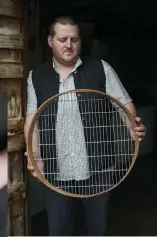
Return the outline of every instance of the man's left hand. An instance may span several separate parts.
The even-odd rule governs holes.
[[[144,138],[146,134],[146,127],[142,124],[141,119],[140,117],[135,117],[135,119],[136,125],[134,129],[135,133],[138,137],[139,142],[143,141]]]

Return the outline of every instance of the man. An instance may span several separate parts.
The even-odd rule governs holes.
[[[117,75],[110,65],[102,60],[97,60],[81,58],[79,57],[81,46],[81,40],[79,34],[79,27],[75,21],[69,17],[63,16],[55,19],[51,25],[48,40],[48,46],[52,49],[53,57],[52,62],[47,62],[41,67],[30,72],[28,79],[28,92],[27,113],[24,130],[26,142],[27,140],[28,130],[34,114],[39,106],[50,97],[58,93],[73,89],[89,88],[90,89],[103,89],[99,86],[106,88],[106,92],[116,98],[129,109],[132,114],[136,116],[136,109],[131,99],[121,83]],[[49,225],[49,234],[58,236],[61,235],[72,235],[72,229],[70,224],[72,203],[72,198],[56,193],[51,190],[47,190],[47,206]],[[81,199],[84,206],[86,223],[88,234],[89,235],[101,236],[105,234],[107,221],[107,210],[109,194],[105,194],[87,199]],[[145,128],[139,117],[135,118],[138,125],[136,128],[136,132],[139,137],[139,141],[142,141],[145,135]],[[36,174],[28,162],[28,168],[32,173],[36,178]],[[87,77],[91,79],[87,83]],[[70,156],[73,157],[72,150]],[[65,170],[66,178],[68,175]],[[68,147],[68,142],[65,146]],[[74,176],[77,175],[74,171]],[[79,154],[77,158],[79,159]]]

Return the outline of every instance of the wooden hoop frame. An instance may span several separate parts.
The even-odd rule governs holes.
[[[119,186],[121,182],[123,182],[130,172],[137,158],[139,149],[139,143],[138,138],[135,134],[135,149],[134,156],[132,160],[132,162],[128,170],[121,180],[115,185],[112,187],[102,192],[96,194],[88,195],[73,194],[62,190],[56,187],[51,185],[43,176],[40,171],[35,161],[34,162],[34,157],[32,147],[32,136],[34,131],[34,127],[38,116],[41,112],[51,100],[55,100],[58,97],[65,94],[72,93],[95,93],[100,94],[116,103],[123,111],[126,115],[131,124],[132,128],[135,127],[135,120],[133,116],[127,108],[116,99],[113,97],[103,92],[97,90],[83,89],[77,89],[73,90],[70,90],[66,92],[58,94],[50,98],[41,105],[38,109],[34,116],[31,124],[29,130],[28,135],[27,148],[28,158],[32,166],[33,166],[39,180],[43,183],[49,188],[61,194],[72,197],[81,198],[87,198],[103,194],[112,190]]]

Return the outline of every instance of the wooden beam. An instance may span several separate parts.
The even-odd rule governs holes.
[[[24,183],[22,183],[17,186],[10,187],[8,190],[8,228],[9,236],[26,236],[25,231],[25,218],[27,218],[25,215],[25,208],[24,204],[26,199],[26,188]]]
[[[23,49],[23,38],[22,34],[17,34],[13,35],[0,35],[0,46],[1,48],[14,49]]]
[[[22,82],[21,77],[20,79],[14,78],[7,78],[5,79],[1,79],[0,82],[0,90],[7,91],[8,97],[8,119],[21,118],[22,116],[21,108],[22,106],[21,90],[21,86]]]
[[[24,65],[20,64],[15,63],[17,64],[7,63],[1,63],[0,66],[0,77],[1,79],[8,78],[6,79],[11,78],[23,78],[23,66]]]
[[[23,134],[19,134],[17,135],[8,137],[8,150],[9,154],[11,152],[23,150],[25,146],[25,141],[24,136]]]
[[[17,118],[13,119],[8,119],[8,136],[16,135],[22,133],[23,133],[24,119],[25,118]]]
[[[22,52],[19,50],[8,49],[0,48],[0,63],[21,63],[22,57]]]
[[[22,183],[24,182],[23,165],[23,153],[22,151],[20,152],[13,152],[8,155],[8,187],[17,186]]]
[[[13,17],[17,17],[22,18],[21,9],[21,5],[19,4],[19,0],[13,0],[15,1],[7,0],[1,0],[0,3],[0,15],[10,16]]]
[[[14,201],[18,198],[22,199],[19,197],[22,195],[22,196],[24,199],[26,195],[25,192],[26,186],[25,188],[25,183],[21,182],[23,183],[18,183],[18,185],[13,185],[10,187],[8,189],[9,200],[9,204]],[[20,195],[18,194],[22,194],[21,195]]]

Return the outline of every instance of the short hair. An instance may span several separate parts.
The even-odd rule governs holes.
[[[52,22],[49,27],[49,35],[53,36],[51,37],[55,36],[55,25],[58,23],[65,25],[69,24],[74,26],[78,26],[79,29],[79,25],[77,21],[73,18],[70,16],[64,15],[62,16],[61,16],[54,18]]]

